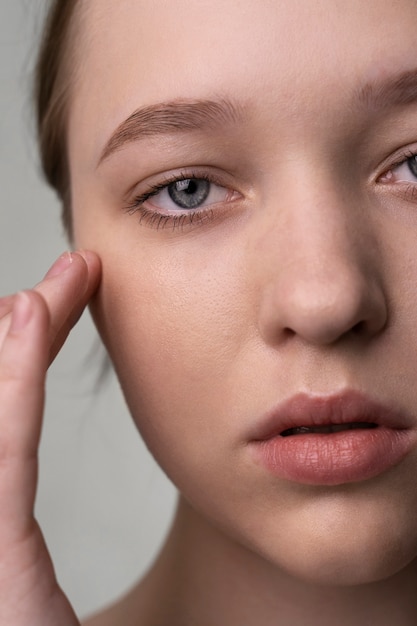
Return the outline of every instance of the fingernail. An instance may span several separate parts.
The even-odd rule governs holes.
[[[11,332],[18,332],[24,329],[31,317],[32,313],[32,305],[30,299],[26,293],[21,292],[15,295],[15,301],[13,306],[11,322],[10,329]]]
[[[48,271],[45,276],[45,278],[51,278],[56,276],[60,274],[68,268],[72,264],[73,260],[72,254],[70,252],[66,252],[58,258],[52,266]]]

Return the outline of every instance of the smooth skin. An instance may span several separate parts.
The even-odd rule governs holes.
[[[410,90],[394,102],[385,83],[415,69],[415,0],[350,0],[227,0],[151,0],[90,0],[80,4],[76,69],[68,127],[75,246],[96,251],[102,263],[102,281],[91,303],[94,318],[116,368],[133,417],[152,453],[181,491],[177,515],[165,545],[146,577],[118,604],[86,622],[87,626],[410,626],[417,624],[417,531],[416,448],[397,466],[370,481],[327,487],[300,485],[276,477],[255,463],[249,451],[252,432],[264,415],[295,393],[326,394],[355,389],[408,413],[411,431],[416,435],[417,178],[409,167],[417,147],[417,109]],[[47,278],[29,298],[33,308],[31,321],[19,331],[9,328],[9,309],[21,299],[5,300],[2,359],[5,437],[20,450],[15,471],[0,474],[6,495],[3,504],[22,530],[9,542],[15,526],[5,518],[2,569],[5,584],[0,623],[9,626],[72,625],[78,623],[58,588],[32,515],[35,480],[33,453],[37,446],[48,352],[55,352],[68,330],[68,309],[77,299],[76,317],[97,285],[97,262],[75,256],[71,267],[58,276]],[[138,108],[172,100],[209,99],[233,101],[238,115],[221,126],[145,135],[100,158],[111,135]],[[193,223],[161,193],[132,210],[136,198],[173,175],[214,177],[215,199]],[[26,338],[33,357],[30,365],[13,346]],[[7,493],[22,484],[16,504]]]
[[[417,532],[416,445],[401,463],[371,480],[331,487],[297,485],[273,475],[252,460],[250,442],[254,429],[269,411],[298,392],[324,396],[348,390],[359,391],[408,414],[413,440],[417,442],[416,389],[417,242],[416,179],[406,161],[417,147],[417,109],[411,88],[395,99],[393,86],[403,73],[415,71],[416,0],[349,0],[219,0],[139,1],[89,0],[80,18],[79,64],[68,125],[75,240],[78,246],[97,251],[103,263],[103,282],[92,309],[99,330],[113,360],[132,415],[151,452],[182,494],[176,520],[163,553],[146,579],[125,602],[105,616],[103,623],[248,626],[414,625],[417,621]],[[154,128],[111,152],[108,142],[120,125],[141,107],[195,99],[233,102],[236,114],[232,120],[216,116],[217,124],[190,129]],[[136,197],[174,177],[212,176],[217,195],[202,205],[207,212],[191,220],[162,192],[139,204]]]
[[[100,263],[95,253],[83,252],[62,255],[35,289],[0,299],[0,509],[1,513],[0,538],[0,626],[75,626],[79,623],[68,601],[58,585],[51,560],[40,529],[34,517],[34,506],[38,468],[37,456],[44,403],[44,387],[47,368],[61,347],[98,285],[100,276]]]

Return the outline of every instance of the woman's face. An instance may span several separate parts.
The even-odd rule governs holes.
[[[417,86],[416,40],[417,4],[412,0],[349,1],[161,0],[91,0],[80,5],[76,55],[80,62],[70,110],[69,141],[75,243],[98,252],[103,262],[103,284],[93,307],[94,317],[113,360],[134,419],[157,460],[194,507],[244,545],[296,575],[308,579],[345,584],[375,580],[398,571],[417,555],[417,445],[417,287]],[[283,454],[267,429],[338,422],[341,413],[352,410],[350,421],[376,422],[378,435],[389,430],[387,438],[374,445],[368,429],[341,433],[292,433]],[[406,449],[385,466],[381,458],[397,445],[387,414],[406,432]],[[253,440],[267,437],[267,453]],[[306,470],[298,457],[306,453]]]

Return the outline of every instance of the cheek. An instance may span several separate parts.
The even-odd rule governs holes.
[[[148,445],[166,471],[176,460],[179,441],[182,447],[182,457],[192,464],[202,453],[198,443],[202,438],[209,441],[228,430],[225,411],[230,389],[236,386],[237,368],[240,352],[247,342],[252,308],[249,295],[243,284],[247,277],[240,259],[232,255],[227,247],[212,255],[208,252],[195,253],[193,245],[141,245],[121,254],[107,245],[98,251],[103,262],[103,283],[92,308],[95,320],[113,361],[132,415]]]

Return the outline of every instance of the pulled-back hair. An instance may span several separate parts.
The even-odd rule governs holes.
[[[71,50],[69,44],[75,8],[79,0],[51,0],[42,38],[35,72],[34,93],[37,129],[41,160],[43,171],[47,181],[56,191],[62,203],[62,213],[63,221],[68,233],[71,233],[71,219],[70,176],[67,151],[66,128],[70,86],[73,69],[71,65]]]

